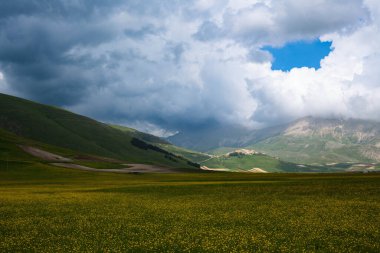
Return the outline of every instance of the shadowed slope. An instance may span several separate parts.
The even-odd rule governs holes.
[[[73,150],[78,152],[123,160],[134,163],[143,163],[161,165],[172,167],[185,168],[194,168],[191,162],[181,157],[179,157],[159,148],[140,148],[142,147],[134,144],[135,136],[127,132],[119,130],[107,125],[83,116],[75,114],[65,110],[36,103],[26,100],[2,94],[0,94],[0,127],[17,135],[40,142]]]

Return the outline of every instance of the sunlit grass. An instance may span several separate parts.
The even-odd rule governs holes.
[[[147,175],[126,175],[84,172],[50,167],[46,165],[30,166],[19,164],[7,169],[0,169],[0,252],[71,252],[75,251],[102,252],[158,252],[162,251],[191,252],[207,251],[224,252],[380,252],[380,174],[342,174],[278,174],[258,175],[227,173]]]

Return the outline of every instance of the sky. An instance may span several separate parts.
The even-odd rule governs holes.
[[[268,51],[272,56],[272,64],[271,69],[276,70],[289,71],[294,68],[303,68],[301,67],[313,68],[317,70],[321,67],[320,63],[322,59],[329,55],[332,50],[331,45],[333,44],[329,41],[321,42],[320,40],[308,41],[304,41],[300,40],[302,41],[291,42],[284,45],[280,47],[276,47],[266,46],[261,49]]]
[[[284,123],[304,116],[358,118],[380,121],[380,0],[216,0],[146,0],[13,0],[0,2],[0,92],[14,95],[57,106],[107,122],[126,125],[163,136],[177,132],[205,127],[237,125],[256,128]]]

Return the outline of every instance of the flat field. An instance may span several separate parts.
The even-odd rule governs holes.
[[[1,162],[0,167],[0,252],[193,252],[356,252],[380,252],[380,174],[252,174],[240,173],[144,174],[135,175],[86,172],[52,167],[48,165],[22,162]]]

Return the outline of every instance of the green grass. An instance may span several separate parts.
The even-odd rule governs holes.
[[[120,130],[92,119],[57,108],[36,103],[26,100],[2,94],[0,94],[0,128],[4,129],[24,138],[55,147],[59,147],[63,150],[70,150],[74,153],[82,153],[118,159],[132,163],[154,164],[176,168],[195,168],[188,165],[188,160],[179,158],[168,159],[168,155],[155,151],[151,149],[145,150],[132,145],[132,138],[136,138],[136,134]],[[140,133],[139,136],[144,134]]]
[[[114,160],[102,157],[92,156],[71,150],[58,147],[34,141],[17,136],[7,131],[0,129],[0,160],[3,161],[3,166],[13,163],[26,163],[30,165],[44,164],[47,165],[52,162],[49,162],[33,156],[23,151],[19,145],[25,145],[34,147],[59,155],[72,159],[72,163],[98,169],[117,169],[128,168],[127,163],[131,161]],[[180,163],[170,160],[164,162],[165,156],[162,158],[158,157],[157,162],[164,160],[160,163],[166,166],[170,165],[177,170],[175,171],[184,172],[188,172],[199,171],[191,166],[184,164],[186,160],[181,160],[181,158],[174,158],[181,162]],[[145,160],[144,164],[150,164],[149,160]],[[183,164],[180,168],[178,164]]]
[[[130,166],[123,164],[110,162],[92,161],[75,161],[75,164],[97,169],[120,169],[127,168]]]
[[[221,156],[215,157],[201,164],[211,168],[226,168],[232,170],[249,170],[255,168],[260,168],[265,170],[269,172],[280,172],[281,163],[281,161],[269,156],[263,155],[243,155],[239,156]]]
[[[191,160],[191,161],[199,163],[210,158],[210,155],[203,153],[194,151],[179,147],[169,144],[159,144],[159,148],[160,147],[172,153],[186,158],[187,159]]]
[[[45,164],[22,162],[10,162],[7,167],[4,161],[0,161],[0,252],[155,252],[333,252],[380,252],[380,174],[272,174],[260,175],[231,173],[131,175],[106,173],[94,173],[51,167]]]
[[[310,164],[317,163],[321,164],[335,162],[339,163],[352,162],[375,162],[362,154],[362,150],[364,146],[360,144],[355,144],[346,140],[338,141],[332,138],[326,137],[312,137],[277,136],[265,140],[248,147],[264,152],[272,156],[276,156],[286,161],[298,163],[306,163]]]
[[[199,152],[194,151],[184,148],[179,147],[171,144],[165,140],[161,138],[152,135],[137,131],[137,130],[128,127],[116,125],[110,125],[114,128],[128,133],[135,137],[147,142],[158,146],[165,150],[166,150],[172,153],[183,157],[190,160],[191,161],[198,163],[205,160],[210,158],[210,156],[206,154]]]
[[[136,138],[138,138],[146,142],[153,144],[169,144],[167,141],[159,137],[149,134],[141,132],[135,129],[124,126],[116,125],[109,125],[114,128],[130,134],[131,135]]]
[[[328,166],[306,165],[302,165],[300,166],[294,163],[286,162],[267,155],[261,154],[256,154],[254,155],[226,156],[218,156],[201,163],[201,164],[210,168],[225,168],[231,171],[246,171],[255,168],[259,168],[264,170],[268,172],[337,172],[342,171],[345,169],[337,166]]]
[[[223,155],[227,153],[235,151],[235,150],[239,148],[234,147],[236,148],[230,147],[219,147],[208,151],[208,153],[215,155]]]

